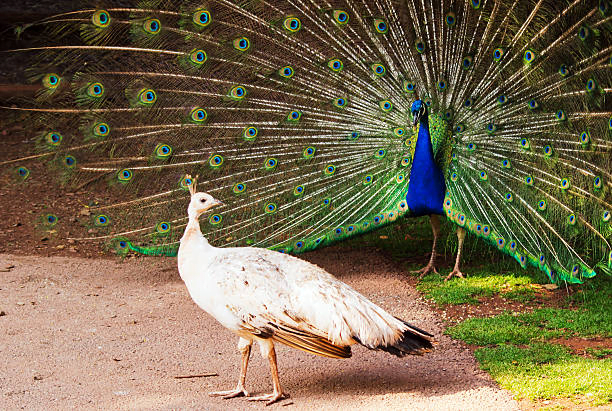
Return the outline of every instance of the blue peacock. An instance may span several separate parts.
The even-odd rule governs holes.
[[[468,232],[513,258],[523,267],[536,266],[555,281],[579,282],[600,272],[612,274],[612,4],[608,1],[560,1],[556,0],[431,2],[377,0],[367,1],[240,1],[216,0],[179,2],[146,0],[129,7],[107,3],[50,17],[35,24],[45,30],[44,44],[11,53],[35,53],[27,75],[41,87],[34,99],[18,107],[29,114],[27,126],[36,151],[29,157],[3,161],[19,181],[37,178],[29,164],[42,161],[68,185],[107,193],[108,202],[91,208],[91,216],[82,216],[83,234],[73,236],[107,243],[119,252],[136,251],[151,255],[175,255],[186,220],[184,210],[191,181],[186,175],[198,175],[203,189],[225,203],[203,222],[202,231],[214,245],[266,247],[289,253],[302,253],[390,224],[404,217],[430,215],[435,239],[431,260],[420,274],[435,271],[436,241],[442,216],[457,226],[460,247],[453,275],[458,275],[462,240]],[[75,224],[57,213],[47,212],[40,218],[48,228]]]

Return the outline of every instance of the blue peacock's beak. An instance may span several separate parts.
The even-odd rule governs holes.
[[[419,110],[420,111],[413,112],[413,128],[416,128],[418,123],[419,123],[421,115],[421,111]]]

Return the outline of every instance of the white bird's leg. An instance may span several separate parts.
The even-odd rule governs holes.
[[[437,240],[439,235],[440,229],[440,216],[433,213],[430,217],[430,221],[432,229],[433,235],[433,242],[432,251],[429,263],[421,269],[413,272],[413,273],[420,274],[418,279],[421,279],[431,272],[438,274],[437,270],[435,267],[435,260],[437,256],[436,247],[437,249]]]
[[[271,340],[257,340],[260,344],[262,356],[267,356],[269,362],[273,385],[273,391],[271,394],[267,394],[255,397],[248,398],[249,401],[267,401],[265,405],[270,405],[289,396],[282,392],[279,376],[274,346]]]
[[[457,229],[458,244],[458,248],[455,265],[453,271],[446,277],[445,282],[454,276],[461,278],[465,278],[464,277],[463,273],[459,270],[460,260],[463,245],[466,234],[465,228],[459,227]]]
[[[226,399],[243,396],[248,397],[249,395],[244,386],[246,378],[247,369],[251,351],[252,344],[252,340],[248,340],[243,338],[239,338],[238,348],[242,355],[241,369],[240,376],[238,382],[237,387],[233,390],[214,392],[209,393],[210,396],[221,396]]]

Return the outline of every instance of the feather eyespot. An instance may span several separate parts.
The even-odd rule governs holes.
[[[92,24],[93,24],[97,27],[101,28],[105,28],[109,26],[111,21],[111,18],[109,13],[105,10],[96,10],[92,15]]]
[[[117,174],[117,179],[122,182],[126,182],[130,181],[133,177],[133,172],[129,169],[121,169]]]
[[[381,34],[386,34],[388,31],[388,26],[386,22],[382,19],[375,19],[373,22],[374,27],[376,31],[377,32]]]
[[[165,159],[169,158],[172,154],[172,147],[166,144],[158,144],[155,149],[155,156],[159,159]]]
[[[382,76],[386,74],[386,68],[384,65],[377,63],[371,65],[371,69],[376,76]]]
[[[246,97],[247,93],[247,91],[245,87],[241,85],[236,85],[229,90],[228,96],[234,100],[238,101],[242,100]]]
[[[207,10],[202,9],[198,9],[193,13],[192,17],[192,21],[198,26],[203,28],[204,27],[208,26],[211,22],[211,15],[209,11]]]
[[[289,79],[290,78],[292,78],[295,73],[294,69],[290,66],[286,66],[282,68],[278,71],[278,72],[281,77]]]
[[[333,59],[328,62],[328,66],[332,71],[337,72],[341,71],[343,68],[343,64],[341,60],[337,59]]]
[[[337,24],[341,26],[346,25],[349,21],[349,17],[348,13],[343,10],[334,10],[333,13],[333,17]]]
[[[189,55],[189,61],[195,65],[200,66],[207,61],[207,55],[205,51],[200,49],[193,49]]]
[[[161,30],[161,24],[160,20],[155,18],[151,18],[144,21],[143,26],[144,31],[149,34],[154,35],[158,34]]]
[[[48,89],[55,89],[60,85],[61,81],[61,79],[57,74],[53,73],[50,73],[43,76],[42,81],[43,86]]]
[[[291,33],[295,33],[298,32],[301,28],[301,20],[298,18],[294,16],[290,16],[285,19],[283,23],[283,27],[288,31]]]
[[[233,42],[233,47],[237,50],[242,52],[247,51],[250,47],[250,40],[246,37],[239,37],[241,38],[234,39]]]
[[[258,135],[258,128],[257,128],[253,126],[249,126],[244,129],[242,134],[244,139],[248,141],[252,141],[256,139]]]
[[[209,165],[214,168],[216,168],[220,167],[223,163],[224,162],[224,158],[220,155],[216,154],[217,155],[212,155],[209,160]]]
[[[195,123],[203,123],[207,118],[207,114],[206,110],[200,107],[196,107],[191,110],[190,116],[191,120]]]

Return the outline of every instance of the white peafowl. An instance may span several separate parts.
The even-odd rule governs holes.
[[[317,266],[292,256],[271,250],[248,247],[220,248],[212,246],[202,234],[198,219],[206,211],[223,203],[206,193],[196,193],[195,180],[189,177],[191,198],[188,210],[189,220],[178,249],[178,266],[180,274],[196,304],[240,337],[238,347],[242,354],[241,372],[236,388],[228,391],[214,392],[209,395],[230,398],[249,395],[245,388],[246,373],[253,340],[259,343],[262,355],[269,359],[273,385],[273,393],[249,398],[254,401],[267,401],[268,405],[285,397],[279,381],[274,342],[280,343],[315,354],[332,358],[347,358],[351,356],[350,345],[358,343],[370,349],[386,351],[400,357],[410,354],[422,354],[432,348],[432,335],[389,314],[353,289]]]

